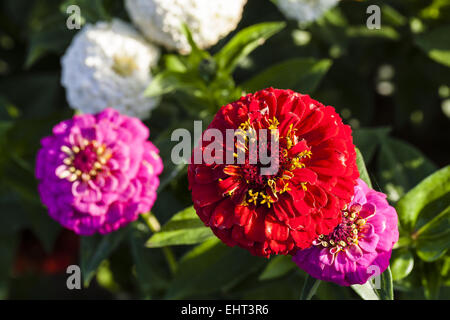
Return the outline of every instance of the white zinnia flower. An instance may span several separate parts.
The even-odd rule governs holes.
[[[197,45],[201,48],[206,48],[215,44],[220,39],[235,29],[241,18],[244,5],[245,5],[247,0],[126,0],[125,5],[132,21],[142,32],[148,39],[156,43],[163,45],[169,49],[175,49],[182,53],[186,53],[190,51],[190,47],[182,30],[183,23],[187,25],[190,30]]]
[[[327,11],[336,5],[340,0],[276,0],[276,3],[281,12],[288,18],[296,20],[301,23],[311,22],[319,18]]]
[[[61,60],[62,66],[62,84],[66,89],[66,94],[69,105],[73,108],[85,113],[96,113],[108,107],[112,107],[124,114],[137,117],[143,119],[149,116],[150,112],[157,104],[157,100],[144,97],[143,93],[152,79],[150,68],[157,63],[159,56],[159,49],[145,41],[132,26],[119,20],[114,20],[110,23],[100,21],[94,25],[88,24],[76,35]]]

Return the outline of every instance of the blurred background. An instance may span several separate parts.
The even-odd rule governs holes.
[[[220,51],[240,30],[258,23],[285,20],[286,26],[241,60],[234,71],[220,76],[210,55],[189,66],[195,70],[185,81],[193,83],[199,79],[205,83],[205,96],[197,98],[182,90],[166,92],[146,123],[151,131],[151,140],[160,148],[162,157],[167,160],[157,201],[152,211],[163,224],[179,211],[192,205],[184,167],[176,167],[170,163],[170,131],[180,127],[190,128],[194,119],[210,120],[220,106],[239,97],[243,91],[257,90],[272,85],[307,93],[324,104],[334,106],[347,124],[353,127],[355,143],[362,153],[375,189],[385,192],[393,205],[425,177],[449,164],[450,128],[450,0],[342,1],[313,23],[303,24],[287,19],[273,2],[268,0],[248,0],[239,27],[207,51],[213,55]],[[122,1],[102,0],[87,1],[3,0],[0,8],[0,298],[20,299],[175,298],[298,299],[305,274],[293,266],[289,258],[266,259],[252,257],[242,250],[214,243],[214,250],[187,264],[182,274],[171,275],[160,249],[145,249],[144,244],[150,234],[143,222],[138,221],[116,246],[110,248],[101,237],[82,239],[50,219],[39,199],[34,176],[34,162],[40,139],[49,134],[56,123],[73,115],[61,83],[61,58],[78,30],[68,30],[66,8],[73,3],[80,6],[83,24],[116,18],[130,21]],[[450,299],[448,219],[442,253],[436,258],[428,259],[417,253],[414,244],[396,249],[391,261],[396,299]],[[66,266],[85,263],[100,246],[109,248],[90,266],[92,279],[88,288],[69,291],[66,287]],[[321,299],[358,299],[351,289],[323,283],[315,296]],[[366,26],[367,6],[376,3],[381,9],[381,29],[369,30]],[[152,71],[155,76],[169,70],[168,57],[176,54],[163,49],[162,58]],[[194,246],[174,246],[175,257],[182,257]]]

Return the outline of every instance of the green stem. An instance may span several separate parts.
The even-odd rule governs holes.
[[[300,300],[309,300],[313,297],[316,292],[318,287],[319,287],[321,281],[312,277],[308,275],[307,276],[304,283],[304,284],[300,298]]]
[[[149,228],[153,233],[157,233],[161,230],[161,226],[157,218],[150,212],[141,215],[144,220]],[[176,274],[175,273],[177,269],[177,264],[175,256],[172,251],[169,247],[162,247],[162,249],[172,274]]]

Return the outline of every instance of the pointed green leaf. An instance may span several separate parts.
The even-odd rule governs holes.
[[[200,243],[214,236],[210,228],[206,227],[202,221],[200,220],[193,207],[189,207],[173,216],[168,223],[164,225],[159,232],[155,233],[148,241],[146,245],[152,248],[176,245],[187,245]]]
[[[355,148],[355,149],[357,156],[356,162],[357,164],[360,175],[360,177],[371,189],[372,187],[371,181],[366,168],[363,157],[359,149],[357,148]]]
[[[114,232],[104,236],[98,235],[81,237],[80,254],[80,258],[81,270],[84,281],[84,285],[87,287],[95,274],[97,269],[103,260],[107,259],[111,254],[119,245],[129,231],[129,227],[124,227]]]
[[[292,261],[292,257],[288,256],[280,255],[281,256],[276,256],[271,259],[259,277],[259,280],[267,280],[277,278],[283,276],[296,267],[295,263]]]
[[[308,275],[307,274],[304,284],[303,288],[301,293],[300,300],[311,300],[312,298],[315,294],[320,284],[321,280],[312,277]]]
[[[413,269],[414,265],[414,257],[410,250],[405,249],[394,250],[392,255],[390,264],[393,278],[393,280],[400,280],[408,276]]]
[[[129,234],[129,240],[132,257],[135,264],[137,283],[140,289],[143,298],[159,298],[162,293],[167,288],[170,272],[163,254],[162,250],[152,250],[145,247],[146,238],[148,237],[148,230],[146,225],[138,221],[132,225],[132,230]]]
[[[254,25],[246,28],[237,33],[224,47],[221,51],[216,54],[215,58],[219,68],[227,73],[231,73],[242,59],[249,55],[252,51],[265,42],[269,38],[285,27],[285,22],[268,22]]]
[[[423,260],[429,262],[435,261],[445,255],[450,245],[450,194],[445,199],[449,205],[448,207],[437,215],[430,221],[420,228],[415,234],[416,240],[416,248],[418,256]]]
[[[351,285],[351,287],[362,299],[367,300],[380,300],[379,296],[377,294],[372,286],[369,282],[364,283],[366,284],[360,285]]]
[[[381,288],[377,290],[381,300],[393,300],[394,298],[393,293],[393,289],[392,274],[390,268],[389,266],[381,275],[380,284],[381,282]]]
[[[432,218],[438,215],[448,207],[449,203],[448,201],[450,192],[450,165],[449,165],[431,175],[426,178],[399,200],[396,206],[397,212],[403,228],[408,231],[412,232],[416,226],[419,216],[429,217]]]

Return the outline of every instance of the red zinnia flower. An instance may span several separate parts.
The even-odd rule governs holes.
[[[333,107],[325,106],[309,97],[289,90],[282,90],[269,88],[246,96],[237,101],[222,107],[216,115],[208,129],[214,128],[220,130],[225,138],[227,129],[235,129],[237,136],[241,133],[257,132],[261,129],[277,129],[279,145],[278,171],[271,175],[261,175],[263,164],[249,160],[256,156],[248,152],[249,139],[245,139],[244,149],[246,153],[245,163],[239,164],[220,164],[194,163],[189,166],[188,177],[195,209],[201,219],[222,241],[231,246],[237,245],[249,250],[253,254],[268,257],[272,254],[293,254],[299,249],[308,248],[320,234],[329,234],[341,221],[341,209],[351,200],[356,180],[359,175],[356,164],[356,155],[349,126],[344,125]],[[215,152],[214,157],[225,159],[226,149],[221,153]],[[200,146],[202,153],[210,143],[203,141]],[[258,141],[259,134],[252,136]]]

